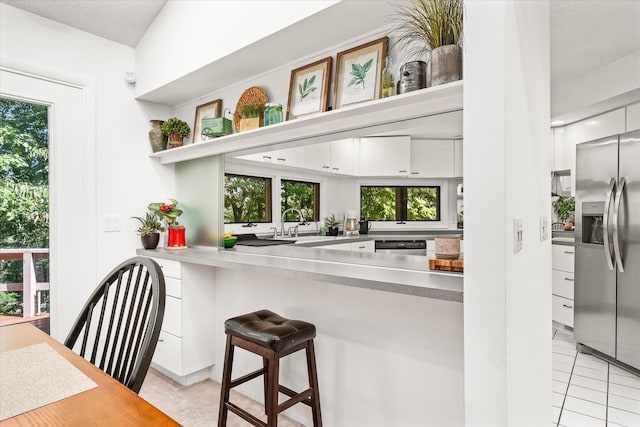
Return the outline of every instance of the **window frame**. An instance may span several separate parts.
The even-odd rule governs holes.
[[[396,196],[396,205],[395,207],[396,219],[374,219],[366,218],[372,221],[387,225],[390,224],[418,224],[439,225],[443,223],[444,212],[443,211],[443,192],[449,190],[441,183],[416,183],[411,185],[392,183],[371,183],[359,182],[357,187],[358,195],[359,212],[362,216],[362,191],[363,187],[368,188],[394,188]],[[407,219],[408,207],[408,188],[436,188],[436,206],[437,218],[432,220],[428,219],[415,219],[413,220]],[[404,202],[401,206],[397,201],[399,200]],[[399,215],[401,219],[397,219]]]
[[[282,218],[282,201],[283,201],[282,192],[283,182],[291,182],[301,184],[309,184],[313,186],[314,190],[314,198],[313,203],[315,208],[314,211],[314,218],[308,218],[304,217],[305,221],[312,221],[316,222],[320,220],[320,210],[321,208],[320,203],[321,183],[313,181],[305,181],[300,179],[288,178],[280,177],[280,186],[281,190],[279,199],[280,199],[281,220],[284,221],[284,218]]]
[[[224,225],[251,223],[258,224],[273,224],[273,178],[268,176],[253,175],[249,174],[230,172],[224,171],[224,182],[223,207],[223,217]],[[224,218],[224,211],[226,211],[226,204],[224,200],[226,192],[226,180],[227,176],[256,179],[263,180],[265,183],[265,217],[266,215],[265,221],[253,221],[227,222]]]

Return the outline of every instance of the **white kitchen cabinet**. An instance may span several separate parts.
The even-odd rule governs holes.
[[[326,172],[330,172],[349,175],[357,175],[359,162],[358,141],[352,138],[340,140],[317,144],[309,145],[305,147],[306,159],[306,168]]]
[[[414,140],[411,140],[411,163],[410,176],[417,178],[446,178],[455,176],[455,144],[454,140]]]
[[[410,170],[411,140],[410,136],[399,136],[395,137],[382,137],[360,138],[359,150],[360,154],[360,176],[407,176]]]
[[[629,132],[635,130],[640,130],[640,102],[626,107],[626,131]]]
[[[571,165],[569,161],[569,152],[565,153],[565,148],[564,137],[565,127],[557,127],[552,130],[553,144],[553,171],[567,170],[571,169]]]
[[[359,171],[359,149],[358,151],[359,143],[357,139],[350,138],[345,140],[332,141],[330,144],[331,171],[337,173],[351,175],[358,175]]]
[[[214,364],[214,344],[210,334],[215,326],[212,308],[214,295],[213,289],[214,279],[213,268],[159,258],[154,258],[160,265],[165,276],[166,292],[165,313],[158,343],[152,360],[153,366],[183,385],[190,385],[209,377],[209,368]]]
[[[246,155],[238,156],[238,159],[248,160],[257,162],[287,166],[304,168],[306,165],[305,147],[294,147],[286,149],[269,151]]]
[[[463,177],[463,140],[455,140],[454,145],[454,177]]]
[[[574,321],[573,313],[574,309],[574,270],[575,248],[571,246],[552,244],[552,317],[554,321],[573,327]]]
[[[571,186],[572,196],[575,196],[575,173],[576,151],[576,144],[625,132],[626,108],[621,108],[616,110],[574,123],[565,127],[564,136],[564,164],[568,165],[571,172]]]
[[[319,171],[328,172],[331,170],[331,143],[329,142],[309,145],[305,146],[306,168]]]
[[[327,245],[318,246],[317,248],[322,249],[329,249],[347,251],[374,253],[375,251],[375,240],[367,240],[369,241],[349,242]]]
[[[272,159],[272,163],[285,166],[305,168],[306,166],[306,162],[305,147],[294,147],[292,148],[277,150],[272,152],[273,157]]]

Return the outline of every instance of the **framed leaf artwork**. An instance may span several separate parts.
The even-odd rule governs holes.
[[[296,69],[292,70],[291,74],[287,112],[287,121],[304,115],[326,111],[328,106],[330,81],[331,81],[332,61],[332,57],[328,57]]]
[[[385,64],[389,40],[387,36],[350,49],[337,54],[336,67],[336,76],[334,84],[334,93],[333,108],[336,109],[348,105],[370,100],[381,98],[381,77]]]
[[[214,139],[202,134],[202,118],[217,118],[221,117],[222,109],[222,101],[218,99],[208,103],[197,106],[195,114],[195,122],[193,128],[193,143],[197,143],[210,141]]]

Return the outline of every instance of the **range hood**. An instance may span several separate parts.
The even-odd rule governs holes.
[[[551,176],[551,196],[571,196],[571,172],[568,168],[568,170],[564,170],[552,171]]]

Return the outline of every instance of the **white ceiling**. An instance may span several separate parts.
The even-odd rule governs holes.
[[[105,38],[131,47],[135,47],[148,28],[168,0],[1,0],[2,2],[38,15]]]
[[[552,87],[605,65],[615,60],[640,50],[640,0],[550,0],[551,80]],[[165,4],[166,0],[1,0],[5,3],[120,43],[134,47]]]

